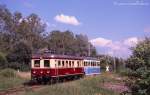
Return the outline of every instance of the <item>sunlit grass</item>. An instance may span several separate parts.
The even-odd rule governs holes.
[[[103,88],[101,84],[104,82],[115,82],[117,81],[112,78],[110,78],[107,76],[102,74],[102,75],[99,76],[87,77],[83,79],[78,80],[64,83],[56,84],[48,86],[47,86],[41,90],[37,91],[32,91],[26,92],[26,94],[24,95],[120,95],[117,93]]]
[[[3,69],[5,70],[1,70],[0,73],[0,90],[3,90],[16,87],[19,86],[20,86],[24,83],[22,82],[25,82],[25,79],[23,79],[18,76],[17,75],[15,70],[9,69]]]

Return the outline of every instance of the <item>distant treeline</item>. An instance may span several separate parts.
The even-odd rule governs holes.
[[[46,32],[46,25],[41,19],[38,15],[33,13],[28,16],[24,17],[21,12],[17,12],[11,13],[4,5],[0,5],[0,68],[8,68],[8,67],[16,69],[29,69],[29,65],[32,52],[33,53],[45,50],[49,50],[57,54],[73,55],[78,56],[88,56],[88,52],[90,48],[90,55],[95,57],[97,53],[95,47],[88,41],[88,37],[86,35],[78,34],[73,34],[73,32],[69,31],[63,31],[63,32],[58,30]]]

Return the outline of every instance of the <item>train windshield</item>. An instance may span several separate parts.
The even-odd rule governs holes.
[[[34,60],[34,67],[40,67],[40,60]]]

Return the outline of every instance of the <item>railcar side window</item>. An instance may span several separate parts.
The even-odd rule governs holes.
[[[69,63],[69,67],[71,67],[71,60]],[[73,61],[72,62],[73,64]]]
[[[64,67],[64,61],[62,61],[62,67]]]
[[[59,59],[58,63],[58,67],[62,66],[61,65],[61,61]]]
[[[86,62],[86,66],[88,66],[88,62]]]
[[[74,67],[74,60],[72,63],[72,67]]]
[[[40,60],[34,60],[34,67],[40,67]]]
[[[90,62],[88,62],[89,67],[90,66]]]
[[[66,67],[68,67],[68,61],[66,61]]]
[[[77,67],[79,67],[79,61],[77,61]]]
[[[50,67],[50,61],[48,60],[44,60],[44,67]]]
[[[86,62],[84,62],[84,66],[86,66]]]

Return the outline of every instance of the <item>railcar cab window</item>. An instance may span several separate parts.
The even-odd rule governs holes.
[[[34,67],[40,67],[40,60],[34,60]]]
[[[50,67],[50,61],[48,60],[44,60],[44,67]]]

